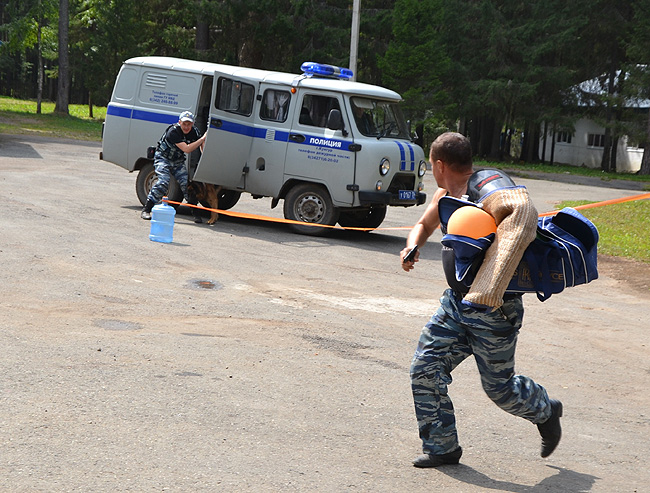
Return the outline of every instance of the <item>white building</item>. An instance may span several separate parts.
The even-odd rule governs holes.
[[[605,129],[589,118],[580,118],[574,125],[574,133],[560,132],[553,134],[549,127],[545,138],[543,127],[539,150],[541,159],[544,154],[544,161],[550,161],[553,151],[553,162],[563,164],[596,168],[600,167],[604,149]],[[644,149],[626,135],[619,137],[617,150],[616,171],[620,173],[634,173],[640,170]],[[594,104],[594,100],[607,93],[608,77],[602,76],[584,82],[573,88],[572,92],[576,99],[578,106],[588,107]],[[648,111],[650,107],[650,101],[642,98],[635,98],[626,100],[627,107],[640,111]],[[620,70],[615,77],[620,77]],[[551,150],[554,143],[554,151]]]
[[[553,158],[554,163],[566,164],[594,168],[600,168],[604,147],[605,129],[590,119],[582,118],[575,123],[575,133],[572,135],[566,132],[558,132],[555,136],[555,146]],[[640,170],[644,149],[637,146],[637,143],[630,141],[627,136],[623,136],[618,139],[617,160],[617,172],[624,173],[633,173]],[[550,161],[552,152],[553,136],[552,132],[549,128],[546,140],[546,147],[544,157],[545,161]],[[542,157],[542,150],[544,146],[544,135],[542,134],[540,145],[540,160]]]

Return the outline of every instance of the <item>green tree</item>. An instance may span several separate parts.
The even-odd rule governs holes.
[[[144,29],[137,13],[136,4],[128,0],[115,0],[108,2],[101,0],[82,0],[77,6],[74,17],[70,20],[71,52],[72,63],[71,68],[75,84],[83,88],[83,92],[87,93],[90,117],[92,117],[93,103],[106,104],[110,97],[115,78],[124,60],[139,55],[138,36]]]
[[[70,77],[69,76],[69,50],[68,42],[69,22],[69,0],[59,0],[59,22],[58,63],[58,87],[55,108],[56,113],[68,115],[69,111]]]
[[[58,14],[56,0],[25,0],[21,1],[11,0],[2,9],[2,18],[9,21],[0,28],[4,35],[3,49],[8,53],[17,55],[21,69],[20,83],[16,87],[29,88],[33,65],[30,61],[30,55],[35,55],[37,71],[36,78],[37,113],[41,113],[41,106],[44,76],[44,56],[52,52],[52,46],[56,39],[56,29],[51,26],[57,22]],[[5,66],[11,64],[10,57],[3,58]],[[31,96],[31,91],[23,93],[22,98]],[[5,73],[11,69],[1,71]]]
[[[630,99],[638,101],[639,107],[644,108],[645,125],[641,125],[636,136],[644,145],[644,151],[639,174],[650,175],[650,111],[648,107],[650,103],[650,0],[637,0],[633,2],[634,20],[632,28],[631,37],[627,52],[630,62],[630,79],[626,89]]]
[[[406,115],[415,120],[422,121],[431,115],[451,115],[454,111],[448,93],[449,87],[445,84],[452,67],[443,35],[445,16],[445,2],[441,0],[397,0],[392,15],[392,37],[384,56],[380,58],[378,65],[383,74],[382,80],[383,84],[400,92],[405,100],[404,107]]]

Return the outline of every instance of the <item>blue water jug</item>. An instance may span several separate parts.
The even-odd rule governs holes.
[[[176,213],[175,209],[166,203],[167,197],[163,197],[163,202],[153,207],[152,212],[150,235],[149,236],[150,240],[165,243],[171,243],[173,239],[173,231],[175,215]]]

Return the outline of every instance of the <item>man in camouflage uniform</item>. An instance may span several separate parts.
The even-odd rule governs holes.
[[[203,146],[207,133],[201,136],[199,131],[194,125],[194,116],[190,111],[185,111],[180,114],[178,122],[167,129],[158,143],[154,158],[154,165],[157,176],[157,181],[151,190],[141,214],[142,219],[151,220],[151,211],[155,204],[160,203],[162,199],[168,192],[171,176],[175,177],[188,203],[196,203],[196,199],[188,197],[188,176],[186,164],[186,155]],[[195,218],[200,219],[197,208],[192,208]]]
[[[506,294],[505,289],[525,249],[535,236],[537,214],[524,187],[516,187],[506,175],[496,170],[490,180],[477,181],[472,164],[470,142],[458,133],[444,133],[431,145],[430,159],[433,173],[439,188],[433,196],[433,200],[409,234],[406,247],[400,254],[403,270],[410,271],[418,260],[419,250],[411,262],[403,259],[414,245],[422,246],[440,224],[439,201],[443,196],[478,198],[481,184],[489,182],[506,185],[482,200],[484,209],[492,214],[498,226],[495,240],[469,289],[455,279],[453,250],[443,248],[443,266],[450,288],[445,291],[440,299],[441,305],[423,329],[411,366],[411,379],[416,415],[424,452],[412,462],[417,467],[436,467],[447,464],[457,464],[463,452],[458,441],[453,405],[448,395],[448,385],[452,382],[451,371],[469,356],[474,355],[484,391],[495,404],[508,413],[521,417],[537,425],[542,438],[542,458],[550,455],[559,443],[561,432],[559,419],[562,414],[562,403],[549,399],[545,389],[530,378],[514,374],[514,357],[518,332],[522,324],[523,306],[521,295]]]

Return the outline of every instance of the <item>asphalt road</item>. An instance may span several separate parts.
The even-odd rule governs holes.
[[[32,137],[0,135],[0,184],[5,205],[0,220],[0,268],[2,272],[0,323],[0,492],[198,491],[255,492],[315,491],[420,492],[650,492],[650,457],[648,295],[603,271],[599,280],[555,296],[543,304],[526,296],[526,320],[519,339],[517,370],[534,378],[565,405],[564,438],[551,458],[540,459],[537,427],[500,411],[483,394],[473,360],[457,368],[451,388],[464,455],[460,466],[418,471],[410,462],[420,451],[407,372],[420,329],[436,307],[444,282],[440,267],[439,233],[423,248],[420,264],[408,275],[400,269],[398,255],[408,231],[424,208],[390,209],[382,229],[368,234],[339,231],[324,239],[295,235],[283,224],[222,216],[215,226],[195,225],[186,210],[177,216],[173,244],[148,241],[149,223],[140,219],[133,174],[98,159],[100,145]],[[516,180],[529,188],[540,212],[565,199],[602,200],[635,194],[639,191],[523,179]],[[233,210],[281,217],[281,207],[270,211],[270,200],[244,197]],[[427,192],[434,192],[432,178],[427,176]]]

